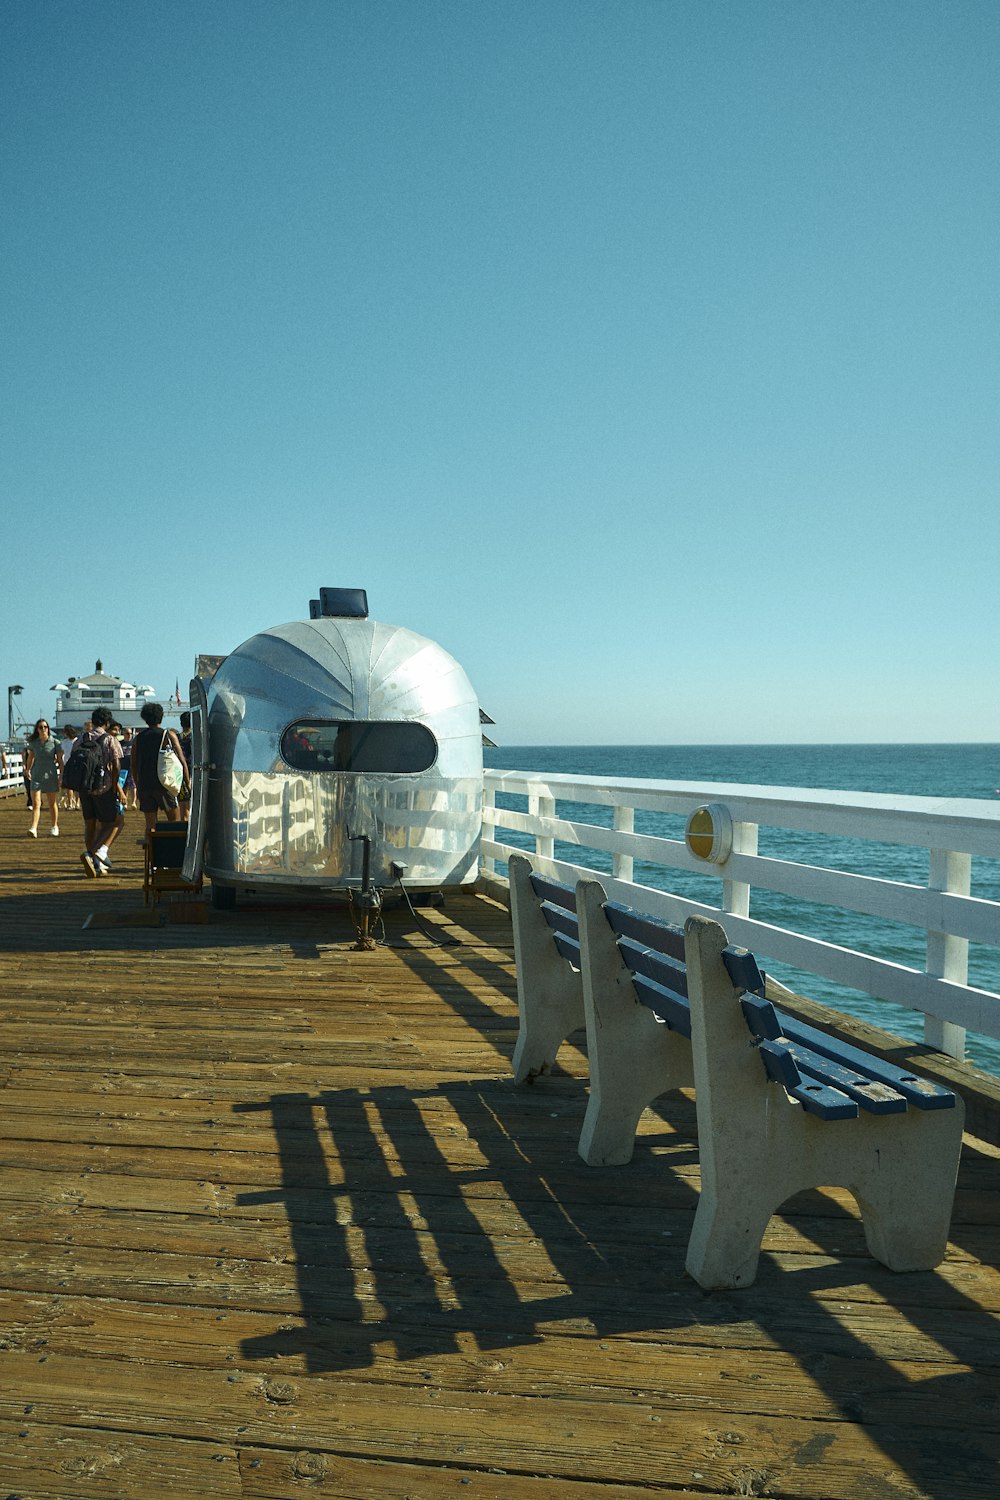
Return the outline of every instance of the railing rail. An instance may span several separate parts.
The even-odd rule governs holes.
[[[944,799],[731,784],[606,779],[505,770],[485,771],[483,869],[494,875],[512,852],[527,852],[538,869],[566,881],[597,872],[613,898],[678,923],[691,913],[723,914],[730,938],[775,961],[924,1014],[925,1040],[956,1058],[963,1057],[967,1029],[1000,1040],[1000,994],[968,984],[969,942],[1000,949],[1000,901],[971,893],[972,856],[1000,860],[1000,804],[970,799]],[[925,933],[926,961],[923,970],[751,916],[751,892],[756,889],[903,924]],[[929,879],[924,885],[756,852],[761,827],[927,850]],[[683,839],[635,831],[636,811],[686,816],[705,803],[722,803],[733,817],[733,850],[723,865],[709,865],[690,852]],[[636,861],[721,882],[721,902],[711,903],[712,888],[706,883],[704,900],[633,880]],[[607,823],[557,815],[557,803],[606,809]],[[524,811],[497,804],[511,795],[527,803]],[[590,850],[590,857],[577,864],[571,849]]]
[[[11,791],[20,788],[23,780],[23,756],[20,748],[15,750],[4,745],[4,753],[6,764],[6,772],[3,768],[4,761],[0,761],[0,793],[5,795]]]

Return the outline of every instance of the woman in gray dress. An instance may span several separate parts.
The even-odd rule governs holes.
[[[58,795],[60,787],[63,758],[61,744],[52,735],[47,721],[39,719],[27,741],[25,767],[31,779],[32,820],[27,834],[35,839],[37,835],[43,796],[48,803],[51,819],[51,834],[56,837],[59,833],[58,820]]]

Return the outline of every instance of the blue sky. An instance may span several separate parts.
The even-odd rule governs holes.
[[[366,586],[373,615],[431,635],[465,664],[502,744],[998,740],[1000,44],[1000,6],[986,3],[475,0],[5,1],[0,8],[4,435],[0,453],[6,527],[0,621],[1,684],[22,683],[25,716],[53,711],[49,684],[104,666],[168,695],[199,652],[225,652],[263,627],[302,617],[321,584]]]

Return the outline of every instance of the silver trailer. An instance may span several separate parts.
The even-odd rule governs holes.
[[[466,885],[476,881],[482,825],[482,731],[478,699],[463,668],[438,644],[407,629],[370,620],[364,590],[326,589],[310,605],[310,619],[276,626],[253,636],[224,658],[201,658],[192,685],[192,809],[184,865],[185,879],[209,874],[216,906],[232,906],[238,889],[278,886],[364,893],[403,880],[406,887],[425,890]]]

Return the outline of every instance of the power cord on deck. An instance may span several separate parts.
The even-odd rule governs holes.
[[[460,940],[449,934],[440,934],[434,928],[422,921],[412,903],[410,895],[403,882],[403,875],[405,867],[399,865],[394,862],[391,867],[392,872],[396,877],[414,922],[419,930],[436,945],[445,946],[461,946]]]

